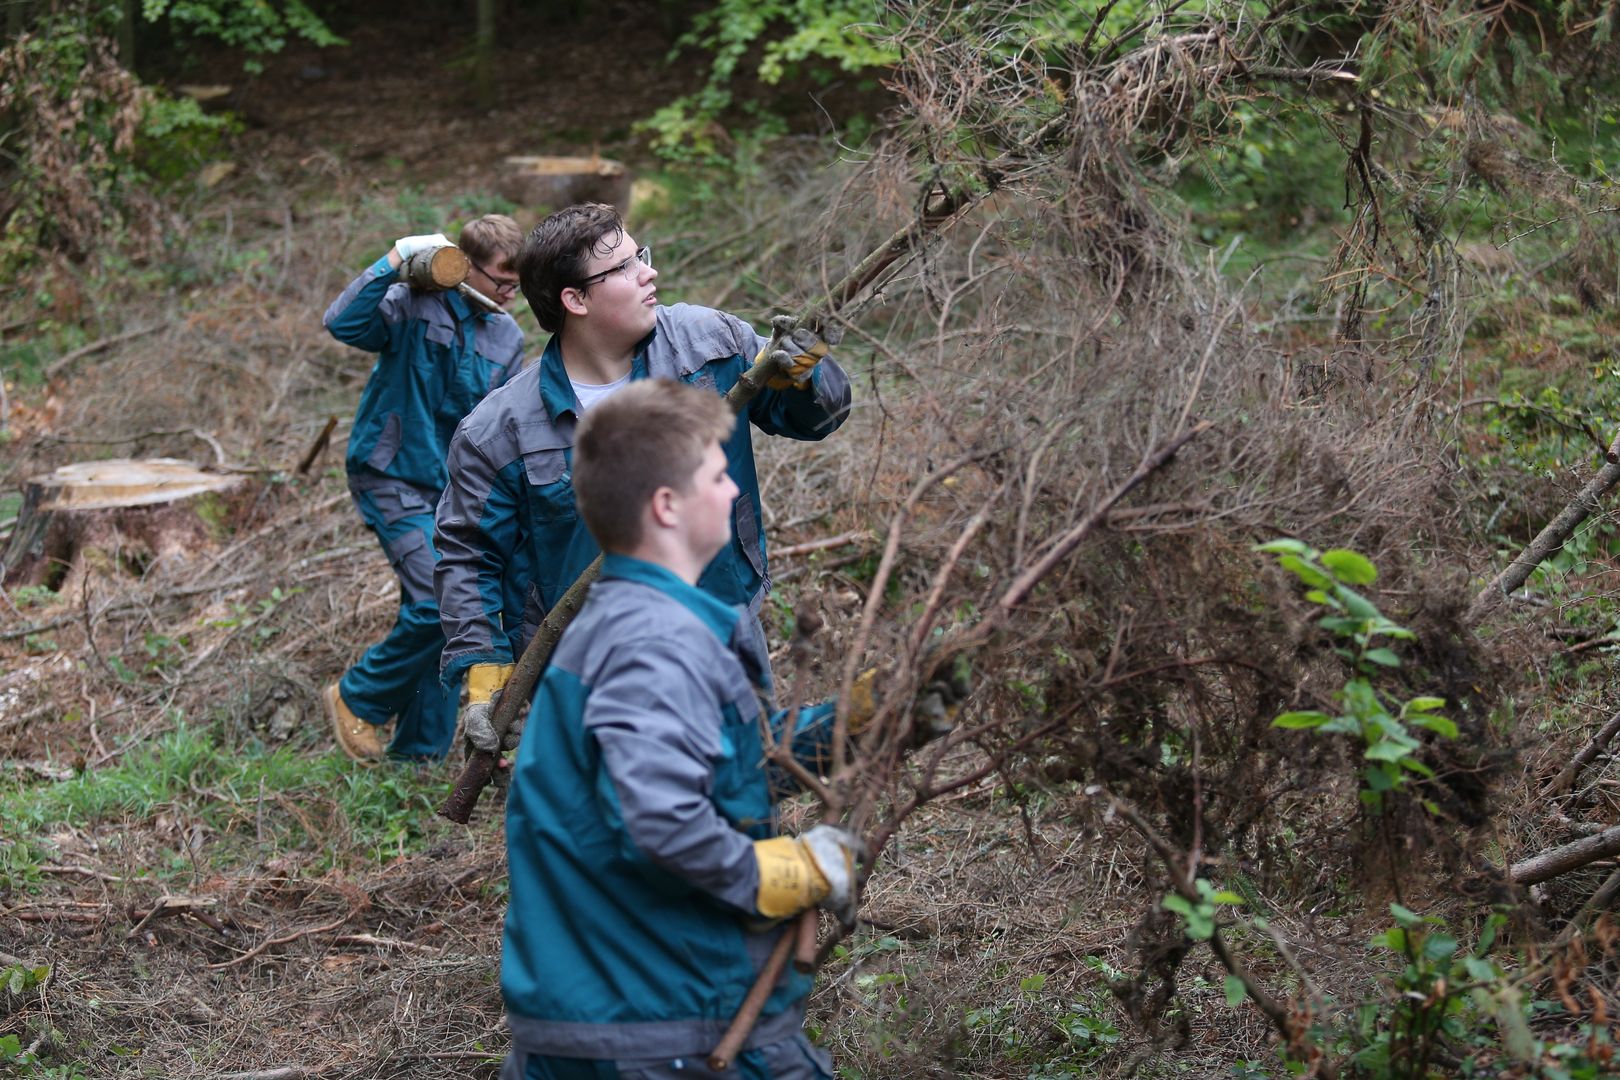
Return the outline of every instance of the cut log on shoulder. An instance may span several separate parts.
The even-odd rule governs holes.
[[[247,479],[240,475],[209,472],[192,463],[171,459],[117,459],[73,464],[28,479],[11,541],[0,558],[0,574],[6,587],[42,585],[61,591],[71,588],[91,562],[119,572],[141,573],[158,560],[183,560],[212,545],[208,521],[198,512],[197,498],[212,493],[226,493],[242,488]]]
[[[613,205],[622,213],[629,212],[631,197],[631,177],[628,169],[620,162],[592,155],[587,157],[509,156],[495,186],[498,194],[524,207],[558,209],[580,202],[601,202]]]

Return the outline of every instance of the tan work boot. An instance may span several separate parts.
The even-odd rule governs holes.
[[[338,683],[326,686],[322,696],[326,713],[332,725],[338,746],[353,760],[369,765],[380,761],[385,757],[386,735],[391,725],[373,725],[356,716],[341,698]]]

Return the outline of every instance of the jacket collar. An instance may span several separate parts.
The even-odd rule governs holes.
[[[565,412],[578,417],[579,409],[578,402],[563,361],[561,350],[561,333],[551,336],[540,358],[540,391],[544,408],[554,424]],[[657,326],[638,344],[633,359],[630,377],[633,381],[648,377],[647,349],[657,334]]]
[[[655,588],[680,603],[700,619],[723,644],[730,646],[736,633],[741,611],[697,587],[688,584],[671,571],[656,564],[621,554],[606,553],[600,577],[636,582]]]

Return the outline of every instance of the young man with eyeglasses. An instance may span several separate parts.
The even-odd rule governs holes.
[[[571,477],[575,425],[588,408],[634,381],[651,377],[676,379],[721,394],[727,392],[768,342],[747,323],[732,314],[688,304],[659,305],[651,252],[630,236],[616,210],[603,204],[581,204],[556,212],[531,230],[515,260],[523,291],[542,328],[554,334],[539,360],[473,410],[450,441],[448,482],[437,513],[440,558],[434,582],[444,629],[443,680],[454,688],[465,673],[469,695],[463,726],[468,741],[478,749],[497,750],[511,739],[491,727],[492,700],[539,620],[595,558],[599,549],[576,512]],[[850,380],[818,340],[805,348],[792,369],[754,399],[724,446],[730,475],[741,492],[731,512],[731,538],[704,569],[697,585],[725,603],[745,605],[756,619],[769,581],[761,503],[751,441],[751,425],[769,434],[819,441],[842,424],[851,403]],[[520,613],[506,599],[515,587],[528,603]]]
[[[485,312],[456,291],[418,292],[400,280],[400,267],[414,253],[449,244],[442,234],[404,237],[349,285],[325,312],[324,325],[338,341],[378,354],[353,421],[345,462],[351,496],[364,522],[376,534],[401,584],[400,608],[393,629],[322,695],[338,746],[350,757],[369,764],[384,757],[429,758],[445,756],[454,737],[457,697],[442,690],[438,671],[443,639],[432,583],[435,560],[434,508],[446,483],[446,454],[455,427],[486,395],[516,375],[522,363],[523,333],[509,314]],[[519,280],[511,267],[523,235],[510,216],[489,214],[465,225],[457,243],[473,264],[467,283],[505,308],[514,301]]]

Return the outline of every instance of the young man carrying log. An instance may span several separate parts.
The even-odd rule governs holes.
[[[598,548],[575,510],[572,467],[575,427],[588,410],[639,379],[672,378],[724,395],[768,341],[734,315],[693,305],[660,306],[650,250],[637,244],[612,206],[583,203],[552,214],[528,235],[515,262],[524,292],[542,328],[554,333],[539,361],[479,405],[458,428],[449,448],[449,481],[437,513],[440,559],[434,579],[446,641],[442,671],[445,686],[455,687],[466,673],[469,699],[462,726],[471,745],[490,752],[515,745],[515,734],[493,730],[491,702],[533,627],[598,555]],[[800,331],[792,367],[749,403],[745,419],[769,434],[805,440],[821,439],[841,425],[851,402],[849,379],[819,340]],[[744,604],[756,617],[769,581],[750,428],[741,422],[723,444],[730,474],[741,493],[732,511],[731,537],[700,574],[699,586],[727,604]],[[526,578],[527,611],[515,611],[504,599],[517,580]]]
[[[692,1073],[756,1080],[831,1078],[830,1060],[803,1036],[804,1002],[812,977],[790,971],[770,995],[733,1069],[711,1074],[702,1060],[716,1047],[791,917],[818,905],[852,923],[861,840],[843,829],[818,824],[799,837],[778,836],[774,806],[791,782],[766,760],[760,701],[769,699],[770,681],[757,620],[697,584],[706,566],[732,542],[732,506],[739,492],[722,445],[732,437],[736,419],[719,395],[658,378],[638,383],[594,407],[579,423],[571,464],[579,514],[606,554],[601,574],[558,646],[536,695],[534,715],[514,761],[506,822],[512,896],[503,939],[502,988],[514,1039],[501,1080],[631,1076],[672,1079]],[[769,716],[769,728],[812,773],[824,769],[834,710],[823,705]]]
[[[434,508],[446,483],[445,457],[455,427],[488,393],[515,376],[522,362],[523,333],[509,314],[484,311],[456,291],[417,291],[400,281],[400,267],[414,254],[449,244],[442,234],[405,237],[346,287],[325,313],[324,324],[336,340],[378,354],[355,416],[345,462],[351,494],[362,519],[377,536],[401,584],[401,601],[396,623],[384,640],[370,647],[340,681],[325,688],[323,700],[340,749],[356,760],[372,763],[388,754],[404,758],[443,757],[454,737],[457,699],[440,686],[439,661],[444,642],[432,582],[435,560]],[[457,244],[473,264],[466,283],[504,307],[514,300],[518,280],[510,265],[523,236],[512,218],[490,214],[466,225]]]

